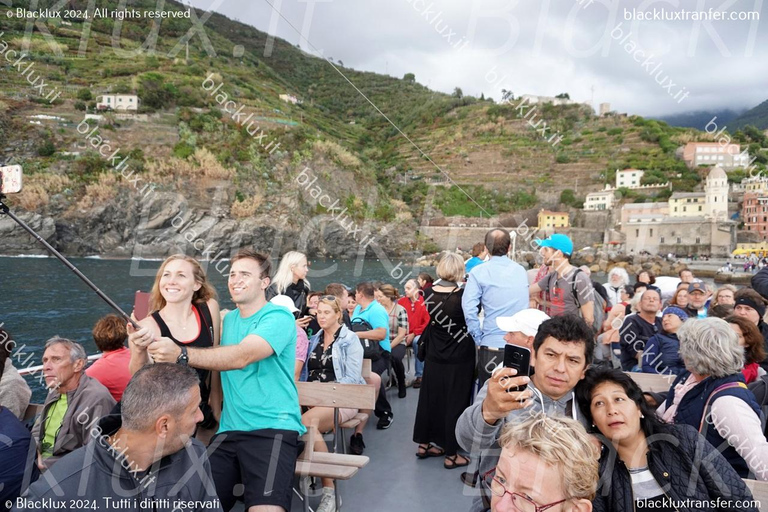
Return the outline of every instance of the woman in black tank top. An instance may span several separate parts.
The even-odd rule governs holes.
[[[183,255],[173,255],[166,259],[161,265],[152,288],[150,298],[150,307],[151,315],[139,321],[140,330],[136,331],[129,325],[129,344],[131,351],[130,369],[132,373],[151,361],[146,349],[153,340],[163,337],[169,338],[180,346],[207,347],[219,345],[221,323],[219,305],[215,299],[216,293],[196,259]],[[221,403],[221,393],[218,372],[198,369],[204,419],[199,425],[207,429],[213,428],[220,413]]]

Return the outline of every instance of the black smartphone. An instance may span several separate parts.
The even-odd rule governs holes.
[[[503,366],[509,368],[513,368],[517,370],[517,376],[529,376],[530,372],[530,358],[531,354],[529,349],[515,345],[509,344],[505,345]],[[522,391],[527,388],[527,384],[523,386],[514,386],[507,389],[507,392],[515,392]]]

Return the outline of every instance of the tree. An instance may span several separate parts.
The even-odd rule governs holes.
[[[480,95],[479,101],[485,101],[484,93],[481,92],[481,97]]]
[[[456,87],[453,92],[452,96],[459,99],[463,98],[463,92],[461,88],[457,87]]]
[[[77,99],[84,101],[88,101],[92,100],[92,96],[91,91],[87,88],[82,88],[78,90],[77,95]]]
[[[571,189],[564,189],[560,195],[560,203],[567,205],[571,205],[575,203],[576,199],[574,191]]]
[[[569,93],[561,93],[557,95],[556,94],[555,98],[562,99],[570,100],[570,97]]]
[[[407,82],[408,83],[415,83],[415,74],[413,73],[406,73],[403,77],[403,81]]]
[[[503,89],[501,90],[502,94],[502,99],[501,97],[502,102],[515,100],[514,99],[513,91],[509,90]]]

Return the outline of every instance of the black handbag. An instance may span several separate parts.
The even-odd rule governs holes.
[[[373,361],[377,361],[381,357],[383,349],[381,347],[378,341],[361,338],[359,338],[361,344],[363,348],[363,358]],[[363,319],[359,318],[354,318],[351,323],[352,324],[351,329],[354,332],[360,332],[374,330],[370,323]]]

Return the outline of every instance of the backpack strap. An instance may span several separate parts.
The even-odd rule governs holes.
[[[581,309],[581,304],[578,296],[576,284],[578,272],[579,273],[583,271],[580,268],[576,267],[572,277],[573,277],[572,284],[571,282],[572,288],[572,294],[574,298],[577,308]]]
[[[708,416],[711,405],[710,404],[714,396],[720,392],[727,389],[737,388],[740,387],[744,389],[748,389],[747,385],[742,382],[730,382],[722,385],[713,390],[709,396],[706,403],[705,402],[704,410],[698,431],[701,433],[707,416]]]

